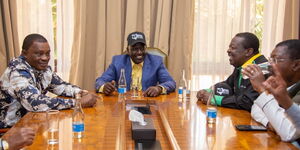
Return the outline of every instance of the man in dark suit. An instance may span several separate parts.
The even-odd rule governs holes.
[[[121,73],[121,69],[125,69],[125,76],[126,80],[127,90],[131,90],[131,83],[135,83],[138,85],[138,89],[144,91],[143,94],[145,96],[157,96],[163,94],[169,93],[174,91],[176,87],[176,84],[164,65],[161,57],[149,54],[145,52],[146,44],[145,35],[141,32],[134,32],[129,34],[127,39],[128,43],[127,50],[127,54],[123,55],[118,55],[113,57],[112,62],[107,70],[101,76],[96,79],[96,86],[95,84],[96,91],[108,95],[115,91],[118,85],[118,81]]]
[[[232,74],[224,81],[222,83],[228,85],[226,86],[230,88],[229,91],[232,91],[232,94],[224,95],[215,95],[217,105],[219,106],[239,109],[243,109],[249,111],[251,110],[251,106],[253,105],[253,101],[259,96],[259,93],[254,90],[249,80],[242,77],[241,70],[245,67],[250,64],[258,64],[263,63],[268,61],[264,56],[259,53],[259,41],[257,37],[251,33],[246,32],[242,33],[237,33],[230,43],[229,48],[227,51],[229,58],[230,64],[234,66],[235,68]],[[208,98],[209,92],[206,90],[200,90],[197,94],[198,99],[205,103],[209,100]]]

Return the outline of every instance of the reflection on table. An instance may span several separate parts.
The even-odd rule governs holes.
[[[62,150],[93,149],[134,149],[134,142],[131,138],[131,123],[128,119],[129,110],[131,106],[140,105],[149,105],[152,113],[153,114],[143,115],[147,118],[152,118],[156,129],[156,139],[160,142],[162,149],[218,149],[297,149],[290,143],[281,142],[279,137],[275,134],[271,132],[251,131],[239,131],[235,129],[235,125],[242,124],[257,125],[257,123],[251,119],[250,113],[246,111],[219,107],[216,124],[206,124],[206,106],[198,102],[195,98],[195,93],[191,94],[192,99],[184,102],[179,102],[176,93],[172,93],[168,95],[163,95],[154,98],[148,97],[143,97],[131,98],[130,93],[127,93],[126,102],[122,103],[118,103],[118,97],[116,92],[111,96],[99,95],[103,97],[103,101],[99,100],[94,108],[84,108],[85,118],[85,127],[84,138],[80,139],[76,139],[72,138],[72,110],[62,110],[59,114],[59,144],[53,146],[47,145],[47,128],[46,113],[29,113],[22,118],[14,127],[31,127],[37,130],[37,135],[32,146],[25,149],[39,150],[37,149],[58,149]]]

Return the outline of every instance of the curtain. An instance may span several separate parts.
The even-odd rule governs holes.
[[[193,17],[193,0],[184,1],[176,0],[163,0],[165,1],[154,0],[150,1],[146,0],[132,0],[128,1],[110,0],[104,1],[91,0],[87,1],[74,1],[75,11],[74,43],[72,49],[72,62],[70,78],[71,82],[89,90],[94,89],[95,78],[102,74],[111,62],[112,56],[123,53],[127,45],[127,37],[129,33],[136,31],[144,32],[147,40],[147,46],[160,48],[164,52],[169,55],[168,64],[173,64],[168,68],[173,67],[170,72],[175,79],[179,79],[180,71],[184,68],[189,72],[188,63],[191,55],[192,49],[190,45],[192,43]],[[183,58],[181,56],[184,52],[187,56]],[[186,32],[181,33],[182,30]]]
[[[47,39],[50,46],[51,52],[51,58],[49,64],[53,69],[54,65],[54,58],[56,57],[54,52],[55,50],[54,40],[53,29],[52,8],[51,0],[17,0],[17,15],[18,25],[17,23],[18,29],[19,40],[20,50],[23,43],[24,38],[28,35],[33,33],[37,33],[42,35]]]
[[[74,31],[74,2],[71,0],[61,0],[57,1],[57,17],[56,34],[57,54],[57,73],[60,77],[66,81],[69,81],[70,72],[71,64],[71,57],[73,41]]]
[[[299,22],[299,1],[297,0],[281,1],[283,0],[265,0],[264,5],[264,18],[263,35],[263,39],[262,46],[263,52],[266,56],[270,56],[271,51],[273,50],[276,44],[284,40],[295,38],[296,38],[297,40],[299,31],[298,32]]]
[[[229,59],[227,55],[227,50],[231,40],[237,33],[242,32],[253,32],[255,24],[255,1],[227,0],[196,0],[195,9],[195,15],[194,38],[192,61],[192,90],[197,90],[205,88],[209,88],[213,84],[226,79],[233,71],[233,67],[229,63]]]
[[[0,3],[0,65],[0,74],[2,74],[6,68],[8,64],[9,61],[13,58],[19,55],[20,51],[19,50],[19,45],[17,27],[16,5],[16,1],[14,0],[1,0]]]

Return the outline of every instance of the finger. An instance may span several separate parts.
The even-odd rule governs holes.
[[[202,99],[203,95],[203,90],[199,90],[201,91],[198,91],[197,96],[198,100],[201,99]]]
[[[108,87],[104,90],[108,92],[106,93],[110,93],[114,91],[114,88]]]
[[[252,71],[253,70],[256,72],[261,72],[261,69],[258,65],[254,64],[250,67],[252,67]]]
[[[114,87],[116,83],[113,79],[111,82]]]
[[[274,77],[275,76],[280,76],[281,78],[281,75],[278,68],[276,64],[271,64],[272,69]]]
[[[148,97],[149,92],[150,88],[147,89],[147,90],[143,92],[143,96]]]
[[[151,88],[149,92],[149,96],[152,97],[154,97],[156,90],[153,88]]]
[[[111,83],[107,83],[106,86],[108,89],[113,90],[115,89],[115,86]]]

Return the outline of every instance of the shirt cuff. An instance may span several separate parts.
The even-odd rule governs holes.
[[[99,88],[98,92],[100,93],[103,93],[104,85],[106,84],[104,84]]]
[[[253,102],[256,103],[263,111],[263,109],[267,103],[268,103],[274,99],[273,95],[272,94],[268,94],[265,92],[264,92],[260,94],[259,97]]]
[[[298,104],[293,103],[293,105],[287,109],[286,109],[285,113],[288,113],[286,114],[292,118],[295,117],[298,117],[299,113],[299,108],[297,107],[300,107],[296,105]]]
[[[217,106],[221,106],[223,98],[224,98],[224,96],[214,95],[215,100],[217,104]],[[213,98],[210,99],[211,104],[213,104],[214,106],[215,102],[213,100]],[[210,89],[203,89],[210,93],[212,90]]]
[[[162,88],[162,90],[161,94],[167,94],[167,92],[166,88],[160,85],[157,85]]]

